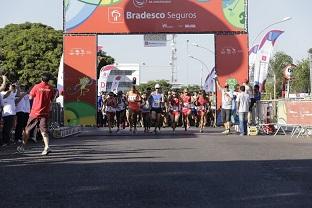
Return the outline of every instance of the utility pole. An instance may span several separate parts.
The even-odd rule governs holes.
[[[177,57],[176,40],[176,34],[174,34],[172,35],[171,52],[171,63],[170,61],[171,69],[171,84],[174,84],[176,82],[177,78]]]
[[[309,56],[310,66],[310,94],[312,97],[312,48],[307,52],[309,52]]]

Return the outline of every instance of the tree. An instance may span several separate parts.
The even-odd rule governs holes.
[[[99,50],[97,54],[98,60],[97,73],[97,77],[99,80],[100,71],[103,66],[109,65],[114,63],[115,61],[113,57],[107,55],[105,51]]]
[[[19,80],[22,84],[28,83],[33,85],[40,80],[40,76],[43,71],[50,72],[56,80],[59,64],[63,49],[63,34],[61,30],[56,30],[51,27],[38,23],[29,23],[27,22],[23,24],[10,24],[0,29],[0,67],[4,73],[8,73],[8,77],[10,81],[15,81]]]
[[[147,88],[149,88],[153,90],[154,90],[155,84],[157,83],[161,86],[162,92],[166,93],[167,92],[170,90],[171,90],[172,86],[169,82],[168,80],[151,80],[153,81],[149,81],[146,83],[140,84],[138,87],[139,91],[143,92],[147,90]]]
[[[268,81],[272,80],[274,74],[275,72],[276,80],[276,95],[277,97],[281,97],[282,95],[282,89],[284,76],[283,75],[283,70],[288,64],[292,64],[293,62],[293,61],[292,57],[283,52],[276,52],[273,57],[270,61],[270,67],[269,71],[270,71],[268,79]],[[274,92],[269,92],[268,90],[265,92],[270,93],[274,94],[272,93]]]
[[[310,76],[309,61],[308,59],[304,59],[298,63],[296,68],[293,71],[293,78],[291,82],[291,92],[296,93],[308,93],[310,90],[310,83],[309,78]]]

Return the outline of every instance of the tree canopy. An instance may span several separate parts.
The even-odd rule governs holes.
[[[40,76],[42,72],[50,72],[56,80],[59,64],[63,49],[63,35],[62,31],[53,29],[54,28],[38,23],[29,23],[27,22],[23,24],[10,24],[0,29],[0,66],[3,72],[8,74],[9,80],[13,82],[18,80],[24,84],[30,84],[32,85],[40,80]]]

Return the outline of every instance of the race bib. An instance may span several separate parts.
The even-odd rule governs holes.
[[[115,112],[116,111],[115,108],[111,107],[112,106],[107,106],[106,108],[106,112]]]
[[[136,96],[129,96],[128,99],[130,102],[135,102],[136,101],[136,97],[138,96],[134,95]]]
[[[155,100],[152,105],[153,108],[160,108],[160,101],[159,100]]]
[[[198,105],[197,110],[205,110],[205,107],[203,106],[199,106]]]
[[[179,111],[179,106],[173,106],[171,107],[172,111]]]
[[[189,103],[185,103],[183,104],[185,108],[190,108],[190,104]]]

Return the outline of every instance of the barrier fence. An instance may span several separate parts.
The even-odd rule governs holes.
[[[312,135],[312,100],[307,100],[285,99],[283,100],[269,100],[261,101],[258,103],[256,111],[257,111],[256,115],[259,128],[263,133],[276,135],[279,133],[287,134],[287,132],[291,132],[292,137],[296,135],[298,137],[302,135],[306,135],[308,136]]]

